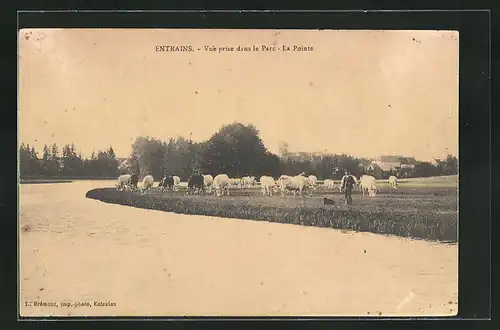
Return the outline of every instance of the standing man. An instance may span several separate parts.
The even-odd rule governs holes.
[[[352,192],[353,186],[355,183],[353,178],[348,171],[345,171],[345,175],[342,178],[341,182],[342,182],[341,186],[341,190],[343,190],[345,194],[345,201],[346,205],[351,205],[352,203]]]

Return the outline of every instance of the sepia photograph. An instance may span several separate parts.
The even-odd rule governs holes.
[[[18,303],[20,317],[147,316],[379,317],[454,316],[458,314],[459,148],[459,32],[448,30],[334,30],[29,28],[18,31]]]

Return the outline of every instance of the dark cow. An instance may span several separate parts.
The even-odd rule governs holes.
[[[130,179],[130,183],[129,185],[132,190],[134,190],[134,191],[138,189],[137,184],[138,186],[139,176],[138,174],[132,174]]]
[[[188,181],[188,189],[187,193],[190,194],[194,193],[196,191],[199,193],[204,191],[204,179],[203,175],[197,174],[192,174]]]
[[[160,188],[162,192],[166,189],[172,189],[173,191],[174,184],[174,180],[173,176],[165,176],[159,183],[158,187]]]

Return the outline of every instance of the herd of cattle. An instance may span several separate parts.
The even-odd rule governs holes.
[[[206,193],[221,196],[230,194],[230,188],[242,188],[260,185],[263,196],[270,196],[279,192],[283,196],[288,192],[293,192],[294,198],[297,193],[300,197],[304,192],[311,196],[318,187],[318,180],[316,176],[312,175],[307,177],[303,173],[294,176],[282,175],[276,180],[270,176],[262,175],[257,183],[255,176],[248,176],[241,178],[231,178],[226,174],[220,174],[216,176],[196,174],[191,175],[187,184],[187,194],[202,194]],[[138,186],[139,178],[137,174],[125,174],[118,177],[116,186],[117,190],[140,191],[142,194],[152,190],[155,181],[152,175],[147,175],[143,178],[141,187]],[[373,176],[367,175],[362,175],[358,180],[355,176],[351,175],[354,180],[355,184],[354,188],[373,198],[379,190],[376,186],[376,180]],[[159,181],[158,188],[163,192],[166,190],[179,191],[181,180],[178,176],[165,176]],[[330,179],[325,179],[323,185],[324,189],[335,189],[335,185],[334,181]],[[393,189],[397,189],[397,179],[394,175],[389,178],[389,186]],[[338,189],[342,192],[343,184],[343,178]]]

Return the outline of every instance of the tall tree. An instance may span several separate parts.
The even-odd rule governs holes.
[[[36,151],[33,146],[32,146],[30,150],[29,149],[30,158],[30,162],[31,174],[36,176],[40,175],[41,169],[41,163],[39,159]]]
[[[418,162],[415,167],[415,176],[418,177],[426,177],[435,176],[439,175],[439,168],[429,162]]]
[[[132,156],[137,159],[137,161],[139,168],[139,173],[141,177],[142,177],[150,173],[151,169],[151,155],[149,151],[149,138],[145,137],[137,137],[132,146]]]
[[[22,179],[32,176],[36,176],[40,174],[41,164],[40,160],[39,160],[35,149],[31,146],[22,142],[19,148],[19,174]]]
[[[260,139],[258,130],[252,125],[244,125],[240,123],[235,123],[222,126],[221,129],[210,138],[204,151],[202,156],[203,162],[203,168],[207,169],[210,173],[225,173],[232,177],[239,177],[247,175],[258,175],[259,166],[267,151],[261,139]]]
[[[113,148],[111,145],[107,151],[107,162],[108,166],[107,177],[116,177],[119,173],[118,169],[118,165],[119,165]]]
[[[48,163],[48,171],[47,175],[50,176],[56,176],[60,174],[59,151],[58,147],[55,143],[51,145],[50,150],[51,154],[50,155],[50,160]]]
[[[458,158],[452,155],[447,155],[447,157],[445,161],[443,172],[442,174],[447,175],[453,175],[458,174]]]
[[[19,149],[19,174],[21,178],[24,178],[30,175],[31,170],[30,167],[30,155],[29,151],[24,143],[21,143]]]

